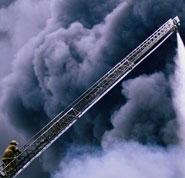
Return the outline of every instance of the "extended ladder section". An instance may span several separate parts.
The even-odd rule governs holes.
[[[149,55],[163,43],[170,35],[177,30],[179,25],[180,25],[180,21],[178,17],[173,18],[175,19],[170,19],[142,43],[120,62],[108,72],[93,85],[62,112],[59,114],[41,130],[26,143],[21,149],[22,153],[16,156],[16,158],[11,162],[16,162],[17,168],[16,172],[9,172],[5,174],[5,168],[1,164],[0,171],[0,178],[8,178],[17,176],[20,172],[24,169],[36,158],[43,152],[69,128],[87,111],[97,102],[109,91],[119,82],[140,63]],[[11,163],[7,167],[9,167]]]

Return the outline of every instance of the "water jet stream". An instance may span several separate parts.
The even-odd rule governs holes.
[[[175,64],[176,64],[174,76],[172,81],[173,97],[173,102],[176,112],[176,114],[178,121],[180,127],[179,128],[178,134],[179,134],[180,143],[184,150],[185,150],[185,136],[184,138],[185,132],[185,47],[183,42],[181,38],[179,33],[177,33],[177,55],[175,58]]]

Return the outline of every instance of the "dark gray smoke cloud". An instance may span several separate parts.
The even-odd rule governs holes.
[[[84,26],[88,28],[92,28],[94,25],[99,24],[103,22],[106,15],[110,13],[121,1],[122,0],[108,0],[110,1],[102,0],[92,0],[94,1],[88,0],[78,0],[80,1],[72,0],[67,1],[61,0],[54,0],[52,6],[52,14],[55,20],[60,23],[63,27],[69,27],[73,22],[77,21],[84,25]]]
[[[9,6],[10,5],[16,1],[14,0],[0,0],[0,8],[5,8]]]
[[[0,30],[2,38],[0,38],[4,50],[0,50],[0,55],[7,59],[7,63],[3,61],[1,64],[12,65],[11,74],[9,66],[2,76],[10,74],[3,79],[1,83],[1,99],[0,103],[2,112],[6,117],[7,122],[9,122],[27,137],[32,136],[59,112],[63,109],[81,93],[113,66],[169,18],[179,15],[183,22],[184,17],[185,3],[180,1],[168,0],[164,2],[158,1],[147,1],[95,0],[88,1],[82,0],[79,1],[73,0],[66,1],[62,0],[49,0],[51,1],[40,0],[36,2],[30,0],[28,1],[16,1],[0,10]],[[148,143],[164,145],[172,144],[177,142],[176,133],[170,131],[176,128],[174,111],[171,105],[171,99],[168,81],[163,74],[156,74],[149,77],[144,77],[146,84],[142,87],[134,92],[131,86],[141,83],[140,78],[132,82],[128,85],[127,92],[133,94],[132,101],[121,107],[127,100],[122,96],[120,85],[109,94],[87,114],[66,134],[61,138],[64,138],[55,145],[42,160],[52,160],[44,165],[47,170],[54,162],[56,165],[53,169],[57,168],[58,161],[63,155],[70,144],[83,144],[100,145],[105,132],[112,127],[115,129],[107,133],[118,136],[121,138],[132,139],[146,144]],[[157,70],[162,70],[167,74],[172,72],[168,70],[174,67],[172,60],[175,50],[176,41],[172,38],[129,76],[133,78],[144,73],[150,74]],[[125,122],[131,126],[124,132],[120,132],[120,128],[114,122],[118,120]],[[113,113],[118,107],[122,108],[117,112],[112,126],[110,118]],[[184,35],[184,23],[181,24],[182,38]],[[153,103],[148,103],[149,98],[153,98]],[[139,102],[143,103],[146,107],[141,107]],[[138,119],[133,116],[143,115]],[[139,95],[141,93],[146,94],[146,97]],[[125,107],[130,107],[123,113]],[[125,118],[127,114],[131,120]],[[143,128],[147,133],[142,133]],[[170,66],[166,69],[166,63]],[[150,81],[154,89],[150,87]],[[10,53],[7,52],[10,47]]]
[[[109,144],[117,140],[132,140],[139,141],[144,144],[150,143],[153,144],[172,144],[177,143],[178,139],[176,137],[177,122],[171,98],[171,88],[169,84],[162,73],[156,73],[150,76],[142,76],[135,79],[126,81],[122,83],[123,88],[122,92],[128,101],[127,103],[114,113],[111,120],[113,125],[113,129],[105,133],[103,141],[103,145]]]

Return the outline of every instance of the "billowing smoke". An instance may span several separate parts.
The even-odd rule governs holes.
[[[83,154],[82,156],[76,155],[75,158],[70,157],[70,159],[66,158],[60,165],[61,171],[53,174],[53,178],[74,178],[78,176],[81,178],[87,178],[85,177],[94,178],[100,177],[105,178],[128,178],[132,177],[141,178],[154,178],[158,177],[163,178],[173,178],[177,177],[180,178],[184,178],[185,175],[184,170],[185,161],[184,154],[181,149],[176,148],[168,149],[167,150],[162,148],[149,146],[146,147],[135,142],[129,142],[123,143],[115,144],[111,149],[107,150],[102,153],[97,152],[93,154]]]
[[[144,144],[150,143],[151,144],[157,144],[166,145],[173,144],[178,142],[175,131],[177,127],[177,124],[175,118],[175,114],[172,103],[171,98],[170,86],[168,82],[163,73],[156,73],[149,76],[142,76],[135,79],[130,80],[123,82],[122,87],[122,94],[127,98],[127,103],[114,113],[111,120],[113,125],[113,129],[105,133],[103,139],[103,146],[105,147],[115,141],[120,140],[133,140],[138,141]]]
[[[7,126],[13,132],[8,132],[7,140],[15,135],[18,140],[27,139],[34,134],[59,112],[65,108],[72,101],[119,61],[168,19],[178,15],[183,22],[185,11],[185,3],[172,0],[163,1],[157,0],[142,1],[106,0],[37,0],[26,0],[7,1],[1,0],[0,5],[0,52],[1,56],[0,75],[1,79],[0,98],[1,115]],[[135,70],[127,79],[137,77],[141,74],[147,74],[135,79],[128,80],[114,89],[78,122],[55,144],[47,151],[44,157],[34,165],[44,166],[46,174],[38,169],[33,177],[47,177],[48,172],[56,170],[58,166],[58,162],[65,157],[66,151],[72,145],[79,146],[97,146],[107,148],[115,140],[133,140],[140,143],[158,145],[166,147],[178,143],[176,132],[178,126],[172,100],[170,86],[168,79],[174,68],[173,57],[175,53],[176,40],[172,37],[156,52]],[[1,137],[2,145],[2,152],[5,147],[5,142]],[[184,31],[185,27],[182,23],[182,37],[185,36]],[[1,131],[3,135],[6,129]]]
[[[11,74],[12,68],[12,64],[16,59],[17,52],[33,37],[39,33],[45,27],[46,19],[48,19],[50,14],[48,14],[49,10],[49,1],[40,1],[36,3],[33,1],[28,1],[0,0],[0,57],[0,78],[1,82],[0,86],[1,100],[0,104],[2,109],[3,107],[7,108],[7,107],[3,100],[4,91],[8,92],[8,90],[10,91],[11,86],[5,85],[6,81],[12,82],[8,76],[8,75],[12,76],[15,74]],[[17,140],[21,146],[25,143],[27,139],[25,134],[23,134],[23,130],[18,128],[8,117],[8,111],[4,113],[1,109],[0,118],[0,135],[1,133],[0,142],[0,156],[13,138],[14,139]],[[42,171],[41,163],[35,162],[31,169],[35,170],[32,175],[35,177],[41,177],[45,175]],[[16,91],[12,87],[11,91],[13,96],[17,95]],[[15,121],[16,119],[16,112],[14,112],[12,120]],[[31,173],[27,170],[23,176],[24,178],[26,174],[28,175]],[[12,103],[12,107],[17,104],[16,103]],[[2,88],[6,88],[5,90]],[[38,171],[36,170],[41,169]]]

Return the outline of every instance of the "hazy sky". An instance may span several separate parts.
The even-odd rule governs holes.
[[[61,0],[0,0],[0,117],[0,133],[7,136],[1,138],[0,152],[1,154],[12,139],[16,139],[20,142],[20,146],[30,137],[39,130],[58,113],[62,110],[106,72],[142,42],[153,32],[170,18],[178,15],[182,22],[179,30],[183,40],[185,37],[185,2],[181,0],[163,0]],[[119,174],[113,174],[117,171],[122,175],[125,166],[128,171],[124,178],[137,177],[150,178],[147,172],[138,173],[138,169],[147,169],[143,161],[147,161],[151,166],[159,162],[163,169],[163,175],[157,173],[159,167],[152,166],[148,169],[156,173],[155,175],[162,178],[171,178],[178,173],[180,178],[181,170],[177,161],[170,165],[167,164],[173,157],[176,151],[179,157],[183,154],[179,146],[179,138],[177,132],[179,128],[174,105],[170,79],[175,69],[174,58],[176,54],[176,36],[174,35],[168,40],[121,83],[116,87],[85,115],[66,133],[26,170],[18,177],[38,178],[42,177],[47,178],[51,177],[56,178],[62,177],[71,178],[77,175],[82,178],[97,171],[94,177],[119,178]],[[140,163],[137,155],[146,154]],[[120,157],[116,165],[114,156]],[[87,172],[81,173],[85,164]],[[109,168],[108,175],[102,173]],[[101,171],[95,165],[97,164],[102,167]],[[117,170],[112,167],[122,165]],[[132,155],[132,160],[127,156]],[[126,165],[129,160],[130,166]],[[109,149],[110,145],[115,147]],[[134,148],[138,149],[135,153]]]

